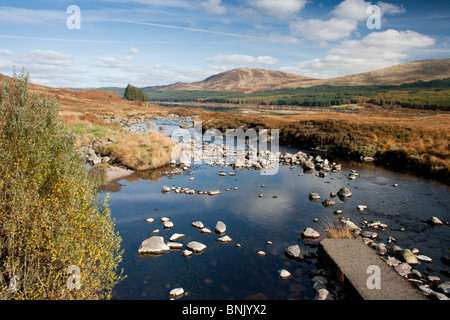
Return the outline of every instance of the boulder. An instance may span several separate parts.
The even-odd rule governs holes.
[[[323,206],[329,207],[327,206],[333,206],[335,205],[335,201],[329,200],[331,199],[327,199],[322,202]]]
[[[352,196],[352,192],[347,188],[346,187],[342,187],[338,192],[337,195],[341,198],[348,198]]]
[[[412,267],[407,263],[402,263],[398,265],[393,268],[402,276],[405,277],[411,273],[411,271]]]
[[[302,255],[301,250],[299,246],[297,245],[292,245],[285,249],[285,253],[290,257],[296,259],[303,260],[304,258],[303,253]]]
[[[192,241],[187,244],[187,249],[193,252],[194,252],[198,253],[203,251],[207,248],[206,245],[205,245],[201,243],[196,241]]]
[[[143,241],[141,245],[138,250],[139,253],[158,254],[162,254],[168,252],[170,249],[170,247],[164,243],[164,238],[160,236],[153,236]]]
[[[339,219],[339,223],[341,226],[343,228],[351,232],[354,231],[361,231],[361,229],[355,224],[352,221],[343,219]]]
[[[226,232],[226,226],[222,221],[218,221],[216,224],[215,228],[215,232],[221,234]]]
[[[315,230],[311,228],[305,228],[305,229],[302,233],[302,237],[307,238],[319,238],[320,236],[320,234]]]
[[[192,223],[192,227],[193,226],[196,228],[200,228],[200,229],[204,228],[204,226],[202,222],[200,221],[196,221]]]
[[[174,233],[170,238],[169,240],[171,241],[175,241],[181,238],[181,237],[185,237],[186,235],[184,234]]]

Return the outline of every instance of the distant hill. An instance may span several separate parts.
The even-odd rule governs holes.
[[[274,70],[255,68],[238,68],[211,76],[202,81],[191,83],[185,83],[181,82],[170,85],[147,87],[143,90],[190,90],[213,91],[221,91],[244,92],[261,91],[272,90],[275,85],[282,86],[288,86],[294,83],[301,83],[302,81],[313,80],[315,79],[304,77],[298,75]]]
[[[317,79],[305,77],[299,75],[272,70],[253,68],[238,68],[211,76],[202,81],[190,83],[179,82],[171,85],[145,87],[144,91],[193,90],[203,91],[246,92],[265,91],[286,88],[291,88],[308,87],[320,85],[344,86],[349,85],[397,85],[414,82],[419,80],[426,81],[448,78],[450,77],[450,59],[431,59],[405,63],[390,67],[369,72],[328,79]]]

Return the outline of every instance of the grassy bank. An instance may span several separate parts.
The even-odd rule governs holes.
[[[112,162],[122,165],[132,170],[141,171],[158,168],[169,164],[171,153],[174,143],[167,138],[156,132],[143,133],[139,134],[129,132],[116,122],[108,123],[100,119],[95,115],[91,113],[79,114],[69,113],[63,114],[67,125],[76,133],[77,139],[76,145],[80,148],[90,146],[92,146],[98,155],[110,157]],[[103,164],[103,168],[108,165]]]
[[[362,156],[373,156],[386,166],[433,178],[450,185],[450,152],[449,148],[450,134],[450,115],[444,114],[438,114],[426,116],[417,116],[387,113],[361,114],[321,113],[316,114],[283,116],[254,116],[214,112],[216,113],[205,113],[200,116],[204,130],[215,128],[223,132],[227,129],[234,129],[246,125],[246,128],[263,129],[280,129],[280,143],[303,148],[324,148],[332,155],[349,158],[358,159]]]

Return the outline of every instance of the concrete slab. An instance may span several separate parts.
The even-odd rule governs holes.
[[[319,259],[329,267],[342,284],[348,299],[379,300],[428,300],[426,296],[421,293],[384,261],[380,257],[377,253],[360,240],[356,239],[324,239],[319,244]]]

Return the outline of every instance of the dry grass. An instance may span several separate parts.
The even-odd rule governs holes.
[[[110,157],[117,157],[120,163],[133,170],[141,171],[158,168],[166,165],[170,163],[172,147],[176,144],[157,132],[151,132],[147,134],[130,134],[118,139],[118,142],[107,146],[102,151],[103,154],[109,154]]]
[[[338,223],[337,225],[330,219],[326,219],[322,224],[323,229],[324,229],[326,234],[326,238],[337,239],[349,239],[354,238],[354,234],[347,229],[342,228]]]

